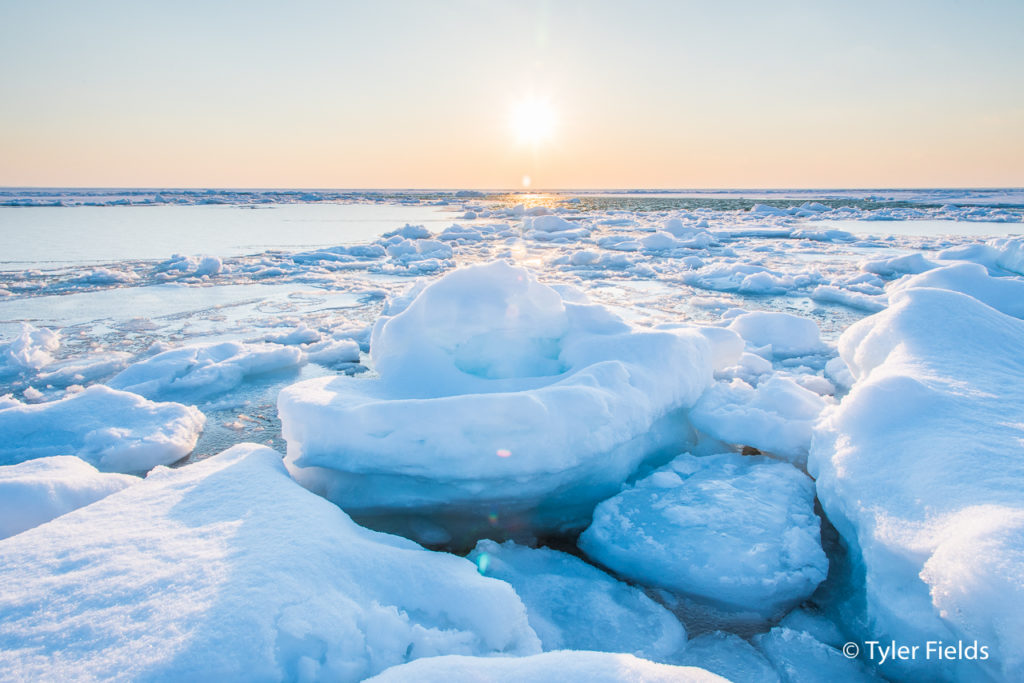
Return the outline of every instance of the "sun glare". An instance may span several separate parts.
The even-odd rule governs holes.
[[[528,99],[517,104],[512,111],[511,122],[512,129],[518,142],[522,144],[538,145],[551,139],[556,125],[556,117],[553,109],[547,101],[539,99]]]

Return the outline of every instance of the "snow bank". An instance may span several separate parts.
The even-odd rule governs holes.
[[[0,670],[18,680],[114,679],[145,680],[322,680],[355,681],[411,659],[440,655],[533,654],[541,649],[520,602],[508,584],[479,576],[471,562],[455,556],[427,551],[408,540],[362,529],[333,505],[297,486],[288,476],[276,451],[247,443],[185,468],[156,470],[141,484],[0,543],[0,615]]]
[[[827,560],[820,544],[820,523],[813,510],[814,486],[811,480],[791,465],[763,457],[732,454],[700,457],[685,454],[623,492],[597,506],[593,522],[579,538],[579,547],[590,557],[624,577],[695,601],[745,620],[749,614],[765,619],[775,618],[810,595],[827,574]]]
[[[0,540],[47,522],[80,507],[87,505],[141,481],[136,477],[121,474],[101,473],[84,461],[74,456],[54,456],[32,460],[9,466],[0,466]]]
[[[603,572],[571,555],[547,548],[532,548],[509,542],[500,545],[491,540],[482,540],[468,558],[476,563],[481,574],[503,580],[511,584],[526,606],[530,625],[540,638],[545,651],[566,649],[630,653],[651,660],[672,663],[685,650],[686,632],[676,617],[636,588],[620,582]]]
[[[891,285],[890,292],[897,292],[913,288],[930,287],[955,291],[966,294],[1002,312],[1017,318],[1024,318],[1024,280],[1013,277],[992,277],[982,265],[971,263],[963,263],[939,268],[895,282]]]
[[[699,668],[674,666],[647,661],[631,655],[581,651],[560,651],[519,658],[500,657],[496,658],[449,656],[424,659],[390,669],[366,682],[369,683],[406,683],[411,680],[420,683],[475,683],[487,681],[529,681],[533,683],[621,683],[625,681],[642,681],[646,683],[719,683],[727,680]]]
[[[763,452],[770,453],[802,466],[806,461],[814,424],[826,404],[819,395],[784,377],[773,376],[753,387],[740,379],[718,383],[705,392],[689,415],[694,428],[727,443],[752,446]]]
[[[133,473],[144,472],[158,465],[173,463],[191,452],[205,423],[204,415],[194,407],[173,403],[155,403],[135,394],[96,385],[57,401],[33,405],[17,404],[0,410],[0,465],[8,465],[36,458],[58,455],[76,455],[103,471]]]
[[[247,377],[262,373],[292,368],[304,362],[304,354],[300,349],[276,344],[245,344],[237,342],[193,345],[167,351],[131,365],[108,382],[111,387],[133,392],[150,398],[167,397],[187,397],[193,400],[206,396],[227,391],[239,385]]]
[[[820,337],[820,333],[816,324],[810,319],[782,312],[758,311],[739,315],[734,318],[728,327],[738,334],[752,346],[757,348],[770,346],[771,355],[783,358],[823,353],[826,348]]]
[[[461,527],[474,540],[503,532],[515,535],[506,522],[526,531],[583,528],[595,503],[613,494],[644,459],[666,456],[688,443],[689,429],[682,415],[712,381],[709,343],[695,330],[637,333],[603,307],[568,303],[557,291],[536,281],[528,271],[499,262],[457,270],[426,287],[400,314],[379,321],[371,339],[371,357],[379,378],[322,377],[295,384],[281,392],[278,403],[290,466],[299,481],[344,506],[349,513],[390,518],[421,514],[450,529]],[[488,519],[492,512],[501,518],[497,528]]]
[[[849,327],[840,340],[840,352],[857,382],[839,407],[826,412],[818,428],[809,461],[824,509],[849,546],[864,581],[854,588],[863,596],[866,621],[873,627],[861,637],[910,643],[936,640],[984,644],[991,655],[987,661],[917,662],[882,673],[965,679],[1021,680],[1024,676],[1024,464],[1019,448],[1024,436],[1024,323],[963,294],[932,288],[911,288],[894,295],[889,309]]]

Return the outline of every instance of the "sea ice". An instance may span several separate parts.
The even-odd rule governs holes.
[[[803,387],[791,379],[774,375],[753,387],[740,379],[717,383],[706,391],[690,413],[690,420],[695,428],[723,442],[754,447],[761,451],[784,458],[800,466],[805,465],[814,424],[826,404],[818,394]]]
[[[249,376],[296,367],[305,361],[302,349],[276,344],[245,344],[238,342],[222,342],[214,344],[199,344],[168,350],[131,365],[108,382],[109,387],[133,392],[149,398],[184,398],[195,400],[232,389]]]
[[[838,650],[819,641],[808,633],[777,626],[767,633],[754,636],[753,642],[774,667],[783,683],[836,683],[881,682],[878,678],[861,663],[847,657]]]
[[[966,294],[1002,312],[1017,318],[1024,318],[1024,280],[1016,277],[992,277],[982,265],[971,263],[962,263],[938,268],[894,282],[890,287],[890,293],[913,288],[928,287],[951,290]]]
[[[95,385],[60,400],[33,405],[16,404],[0,409],[0,465],[8,465],[36,458],[58,455],[75,455],[101,470],[108,472],[142,473],[156,466],[173,463],[191,452],[205,423],[204,415],[194,407],[175,403],[155,403],[133,393],[115,390],[101,385]]]
[[[661,589],[722,612],[727,621],[734,615],[740,621],[776,618],[811,594],[826,575],[828,562],[820,544],[820,522],[813,510],[814,484],[808,477],[789,464],[763,457],[729,454],[701,457],[685,454],[596,508],[592,525],[581,534],[578,545],[591,558],[619,574],[648,587]]]
[[[541,639],[544,650],[585,650],[629,653],[655,661],[674,663],[685,648],[687,633],[676,617],[637,588],[618,581],[607,574],[571,555],[547,548],[532,548],[509,541],[503,544],[482,539],[468,558],[476,563],[481,574],[509,582],[526,606],[530,625]]]
[[[818,327],[812,320],[788,313],[767,311],[757,311],[739,315],[732,320],[729,327],[755,348],[770,347],[771,354],[780,358],[785,358],[824,353],[828,349],[822,341]]]
[[[688,641],[687,649],[678,663],[702,668],[726,678],[736,683],[779,683],[780,679],[770,662],[749,643],[737,635],[721,631],[715,631],[698,636]]]
[[[530,655],[540,651],[539,641],[527,622],[524,607],[507,583],[480,576],[472,563],[452,555],[428,551],[408,540],[360,528],[335,506],[301,488],[290,479],[276,451],[246,443],[208,459],[176,470],[158,469],[139,484],[0,543],[0,671],[16,680],[120,679],[137,680],[321,680],[356,681],[411,659],[441,655]]]
[[[975,641],[988,648],[988,660],[891,662],[882,672],[893,675],[959,679],[1021,680],[1024,676],[1024,465],[1019,449],[1024,436],[1024,323],[963,294],[935,288],[909,288],[894,294],[889,308],[850,327],[839,340],[840,353],[857,382],[838,406],[826,411],[818,427],[809,461],[823,508],[847,544],[862,581],[854,586],[865,613],[849,627],[862,630],[859,638],[908,643]]]
[[[473,683],[505,681],[529,681],[533,683],[622,683],[627,680],[648,683],[726,683],[726,679],[702,669],[655,663],[627,654],[567,650],[524,657],[482,657],[448,656],[423,659],[390,669],[371,679],[367,683]]]
[[[378,378],[321,377],[292,385],[281,392],[278,404],[288,448],[287,462],[298,480],[363,518],[379,515],[383,524],[421,514],[473,541],[494,534],[583,528],[595,503],[613,494],[642,462],[680,451],[691,437],[684,413],[713,381],[708,341],[693,328],[661,332],[636,332],[603,307],[566,302],[556,290],[536,281],[527,270],[499,262],[456,270],[423,289],[399,314],[380,319],[371,339],[371,359]]]
[[[0,343],[0,376],[29,371],[37,371],[53,362],[52,352],[56,352],[60,345],[59,335],[48,328],[38,328],[28,323],[21,323],[21,332],[9,342]]]
[[[37,526],[78,508],[89,504],[141,481],[138,477],[121,474],[99,472],[90,464],[74,456],[52,456],[27,461],[14,465],[0,466],[0,540]]]

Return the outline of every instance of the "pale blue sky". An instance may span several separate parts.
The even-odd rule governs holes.
[[[1024,186],[1024,2],[530,2],[65,2],[0,0],[0,185],[327,187],[513,187],[529,174],[537,187]],[[517,103],[532,96],[549,101],[558,122],[550,142],[525,149],[510,132],[508,120]]]

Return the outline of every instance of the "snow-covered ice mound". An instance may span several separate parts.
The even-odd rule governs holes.
[[[175,403],[155,403],[133,393],[115,390],[101,385],[95,385],[81,392],[56,401],[33,405],[16,404],[0,409],[0,465],[8,465],[35,458],[59,455],[76,455],[101,470],[111,472],[142,473],[158,465],[170,464],[188,455],[194,447],[205,422],[203,414],[194,407]]]
[[[527,622],[524,607],[508,584],[478,575],[475,566],[463,558],[425,550],[411,541],[358,527],[338,508],[298,486],[289,477],[276,451],[247,443],[178,470],[155,470],[144,482],[0,543],[0,671],[13,680],[319,680],[356,681],[415,658],[449,654],[478,655],[529,655],[540,651],[539,641]]]
[[[0,467],[0,540],[44,523],[80,507],[87,505],[141,481],[137,477],[121,474],[103,473],[79,458],[72,456],[53,456]]]
[[[736,332],[753,347],[764,349],[767,355],[783,358],[824,353],[827,349],[821,339],[818,327],[812,320],[788,313],[767,311],[758,311],[739,315],[730,323],[729,328]]]
[[[727,443],[748,445],[798,464],[805,464],[810,443],[813,425],[826,404],[820,396],[785,377],[772,376],[754,387],[739,379],[718,383],[705,393],[690,414],[692,424],[699,430]]]
[[[702,457],[685,454],[618,495],[598,505],[593,522],[579,538],[579,547],[590,557],[624,577],[683,598],[680,610],[701,614],[702,618],[742,623],[775,618],[810,595],[827,574],[827,560],[820,543],[820,521],[813,511],[814,485],[808,477],[791,465],[762,456],[743,456],[733,453]]]
[[[37,328],[30,324],[22,322],[21,327],[21,332],[8,342],[0,343],[0,376],[25,372],[36,371],[53,362],[52,353],[60,347],[60,339],[58,334],[47,328]]]
[[[371,679],[367,683],[473,683],[493,683],[509,681],[528,681],[532,683],[621,683],[634,680],[639,683],[723,683],[727,680],[702,669],[655,663],[627,654],[566,650],[525,657],[486,657],[446,656],[423,659],[390,669]]]
[[[529,622],[540,638],[545,651],[566,649],[629,653],[656,661],[675,663],[686,647],[686,631],[676,617],[637,588],[621,582],[572,555],[547,548],[532,548],[509,541],[501,545],[489,540],[482,540],[468,558],[477,564],[481,574],[503,580],[511,584],[526,606]]]
[[[583,528],[595,503],[614,494],[641,462],[678,452],[691,435],[684,413],[713,381],[708,340],[692,329],[638,333],[601,306],[569,303],[554,289],[536,281],[527,270],[498,262],[456,270],[428,286],[401,312],[377,324],[371,340],[371,356],[378,378],[322,377],[292,385],[281,392],[278,403],[290,466],[297,479],[372,525],[416,534],[405,522],[417,514],[450,533],[470,539],[521,532]],[[442,533],[430,535],[444,542]]]
[[[971,263],[961,263],[935,269],[897,281],[890,287],[890,292],[896,292],[914,288],[926,287],[956,291],[966,294],[1002,312],[1017,318],[1024,318],[1024,279],[1013,277],[992,277],[983,265]]]
[[[302,349],[278,344],[245,344],[237,342],[223,342],[215,344],[198,344],[161,352],[152,357],[131,365],[107,382],[110,387],[133,392],[150,398],[167,397],[175,398],[183,396],[194,399],[230,390],[239,385],[247,376],[295,367],[305,361]]]
[[[988,677],[1007,681],[1024,679],[1024,457],[1024,323],[965,295],[941,289],[911,288],[894,295],[889,309],[854,325],[840,338],[840,352],[857,381],[838,407],[826,412],[818,428],[809,461],[825,511],[850,548],[863,582],[858,586],[871,630],[861,637],[910,644],[938,641],[986,646],[990,657],[985,661],[921,660],[896,665],[895,675],[972,680]]]

